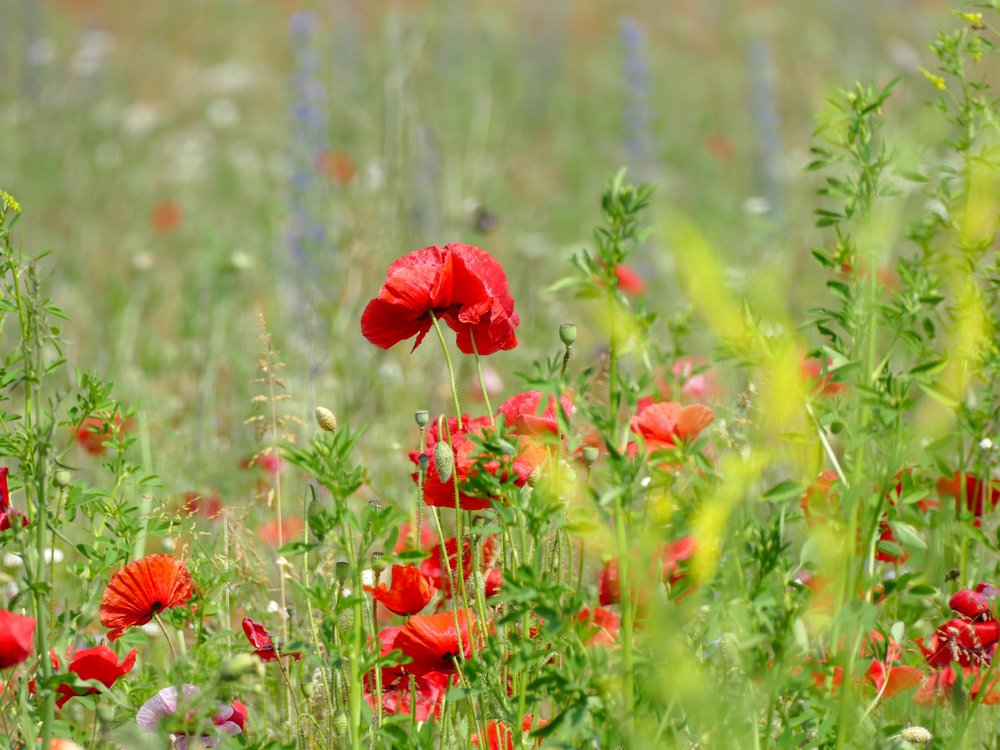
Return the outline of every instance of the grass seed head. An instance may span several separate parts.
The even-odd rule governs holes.
[[[337,427],[337,421],[333,412],[325,407],[319,406],[315,408],[315,418],[317,423],[324,431],[332,433],[336,431]]]

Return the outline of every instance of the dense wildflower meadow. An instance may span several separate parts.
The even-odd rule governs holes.
[[[519,255],[502,233],[503,217],[476,201],[454,225],[420,192],[437,168],[414,162],[402,229],[372,231],[390,215],[378,191],[348,205],[350,185],[381,178],[327,143],[333,120],[349,116],[329,104],[316,43],[323,30],[313,13],[291,15],[291,165],[282,245],[296,273],[287,287],[275,262],[253,305],[235,302],[258,261],[229,245],[238,233],[189,234],[183,191],[158,199],[147,213],[151,237],[225,251],[193,265],[192,286],[172,299],[170,274],[145,250],[133,258],[128,284],[81,297],[65,282],[81,259],[35,243],[33,224],[43,211],[5,181],[0,207],[0,747],[60,749],[613,748],[1000,748],[1000,254],[1000,105],[995,86],[1000,4],[994,0],[934,16],[939,28],[918,68],[829,91],[817,114],[799,200],[782,200],[777,130],[762,138],[762,191],[745,206],[757,251],[739,259],[719,245],[740,231],[691,212],[656,175],[651,61],[641,22],[625,18],[619,26],[627,83],[625,167],[584,186],[595,225],[555,259]],[[194,345],[182,350],[168,327],[139,325],[144,307],[166,305]],[[772,81],[761,77],[750,92],[759,123],[775,125]],[[120,323],[101,328],[90,316],[104,303],[119,305]],[[909,127],[899,90],[922,101],[920,127]],[[735,145],[711,135],[707,149],[725,162]],[[758,40],[748,47],[752,64],[766,66],[770,49]],[[403,30],[387,21],[386,38],[408,49]],[[222,122],[234,114],[222,104],[208,115]],[[795,267],[767,253],[780,245]]]

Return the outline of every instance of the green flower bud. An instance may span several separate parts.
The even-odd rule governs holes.
[[[384,553],[380,551],[376,551],[371,554],[370,559],[370,565],[377,577],[386,567],[386,563],[384,557]]]
[[[71,473],[66,470],[57,470],[54,475],[54,481],[57,487],[63,488],[68,487],[72,480]]]
[[[443,441],[439,441],[435,446],[433,451],[435,468],[439,478],[442,483],[448,482],[452,475],[454,467],[454,456],[450,447]]]
[[[343,711],[338,711],[333,718],[333,725],[334,733],[338,736],[346,736],[350,727],[349,719],[347,713]]]
[[[219,672],[219,679],[222,681],[237,681],[246,676],[256,673],[262,664],[259,658],[249,653],[244,653],[236,656],[223,663]]]
[[[354,631],[355,615],[354,608],[350,607],[342,611],[338,619],[338,627],[342,635],[346,636]]]

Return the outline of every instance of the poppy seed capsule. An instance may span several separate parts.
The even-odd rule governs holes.
[[[337,421],[333,412],[325,407],[320,406],[315,408],[315,418],[317,423],[324,431],[332,433],[336,431],[337,425]]]
[[[378,498],[370,498],[367,503],[372,510],[376,512],[381,512],[385,507]]]
[[[582,456],[585,463],[590,466],[596,461],[599,455],[599,449],[595,446],[588,445],[583,447],[582,452]]]
[[[336,578],[338,582],[343,583],[348,579],[350,571],[348,562],[343,561],[338,561],[336,564]]]
[[[68,487],[72,480],[70,472],[65,470],[57,470],[54,475],[54,481],[57,487],[63,488]]]
[[[443,441],[437,443],[434,448],[434,465],[439,478],[442,483],[446,483],[451,478],[454,467],[454,457],[450,447]]]
[[[418,468],[422,474],[426,474],[428,467],[429,469],[430,459],[426,454],[421,454],[418,459]]]
[[[567,348],[572,346],[575,342],[577,337],[577,328],[575,323],[562,323],[559,328],[559,336],[561,341]]]
[[[467,597],[471,601],[475,601],[480,593],[485,597],[485,592],[486,580],[484,575],[478,571],[473,571],[465,581],[465,588]]]
[[[384,553],[379,551],[371,553],[370,559],[371,569],[375,572],[376,576],[386,569],[386,563],[384,557]]]
[[[428,424],[429,420],[429,412],[426,410],[417,410],[414,415],[415,421],[418,426],[422,429]]]

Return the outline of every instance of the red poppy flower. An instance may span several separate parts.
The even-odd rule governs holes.
[[[505,273],[499,263],[488,253],[474,246],[452,243],[444,247],[432,246],[411,252],[389,265],[384,284],[375,299],[371,300],[362,315],[361,324],[363,336],[378,347],[387,349],[401,341],[415,337],[414,350],[432,326],[432,312],[456,332],[457,347],[464,353],[471,354],[473,336],[478,354],[485,355],[517,347],[515,330],[520,321],[510,294]]]
[[[503,574],[501,570],[497,568],[490,568],[484,575],[484,596],[487,600],[497,595],[501,590],[503,586]]]
[[[425,548],[433,544],[436,535],[432,525],[426,521],[420,525],[420,539],[416,541],[416,527],[407,521],[401,524],[399,528],[399,535],[393,550],[394,553],[399,553],[406,550],[417,548]]]
[[[615,267],[615,273],[618,283],[618,288],[627,294],[635,296],[646,293],[647,285],[643,277],[635,270],[631,267],[624,264],[620,264]]]
[[[67,672],[75,675],[82,680],[97,680],[110,689],[116,681],[132,670],[137,656],[137,649],[132,649],[120,663],[114,651],[104,645],[85,649],[68,649],[66,656],[69,662]],[[73,697],[92,694],[99,692],[97,688],[90,688],[81,693],[66,683],[61,683],[57,690],[59,697],[55,705],[60,708]],[[54,649],[50,654],[54,668],[60,670],[60,661]]]
[[[835,395],[843,392],[846,388],[845,384],[833,380],[833,375],[828,372],[824,375],[824,366],[822,360],[815,358],[803,358],[801,362],[802,377],[812,390],[816,391],[825,396]],[[828,359],[826,363],[827,368],[833,365],[833,360]]]
[[[173,201],[169,200],[163,200],[155,207],[150,220],[154,229],[163,233],[168,233],[174,231],[180,226],[183,220],[183,213],[179,205]]]
[[[954,668],[950,665],[937,670],[924,679],[913,698],[914,702],[925,707],[931,707],[935,702],[942,703],[948,699],[957,678]],[[962,668],[966,683],[971,681],[972,685],[969,692],[969,697],[974,701],[979,699],[980,692],[984,689],[984,677],[977,668]],[[1000,676],[994,676],[986,688],[986,694],[981,698],[981,703],[985,705],[995,705],[1000,704]]]
[[[513,730],[508,723],[494,720],[487,721],[485,733],[487,739],[486,746],[491,750],[513,750],[521,745],[520,741],[515,745]],[[522,733],[531,732],[533,721],[531,714],[524,716],[522,723]],[[483,744],[478,733],[471,737],[471,743],[478,747]],[[545,725],[547,721],[541,719],[538,723],[539,728]],[[542,740],[538,739],[535,744],[541,747]]]
[[[887,664],[877,659],[873,659],[864,677],[881,693],[883,698],[890,698],[897,694],[918,687],[924,676],[923,671],[911,666]]]
[[[9,470],[7,466],[0,468],[0,531],[8,530],[12,527],[12,522],[17,523],[16,519],[20,517],[20,523],[21,527],[29,525],[29,521],[22,513],[10,505],[10,498],[8,486],[8,478]]]
[[[328,150],[322,150],[316,156],[314,165],[316,170],[332,181],[343,186],[352,180],[356,172],[356,166],[347,154],[341,151],[332,152]]]
[[[262,624],[255,621],[249,617],[245,617],[242,622],[244,632],[248,640],[255,650],[254,654],[264,661],[271,661],[281,657],[290,657],[297,660],[301,660],[301,652],[281,652],[273,645],[272,635]]]
[[[112,417],[100,416],[93,416],[85,419],[75,433],[75,439],[87,452],[93,455],[103,455],[106,451],[105,443],[119,439],[121,433],[128,431],[131,425],[131,420],[124,420],[118,413]]]
[[[929,644],[925,646],[922,639],[916,640],[928,663],[936,667],[943,667],[955,661],[964,667],[974,667],[982,664],[989,663],[1000,639],[1000,622],[994,620],[981,622],[971,622],[958,618],[953,618],[939,627],[931,637]]]
[[[136,560],[114,574],[104,593],[99,612],[102,625],[111,629],[107,637],[113,641],[120,637],[126,628],[145,624],[151,621],[154,614],[185,603],[192,597],[192,581],[190,573],[181,561],[171,555],[155,554]]]
[[[373,598],[380,602],[394,614],[406,616],[417,614],[428,604],[435,594],[435,588],[431,578],[422,574],[418,568],[414,566],[392,565],[391,589],[380,583],[377,587],[364,586],[364,590],[372,594]]]
[[[968,620],[975,622],[981,622],[995,619],[991,608],[995,599],[1000,595],[1000,590],[990,584],[980,583],[975,590],[962,590],[954,594],[949,601],[949,606]]]
[[[456,671],[455,662],[463,653],[466,659],[472,656],[470,625],[474,624],[475,616],[463,609],[457,613],[449,612],[432,615],[417,615],[410,618],[397,634],[393,645],[412,660],[404,667],[411,674],[419,676],[432,672],[451,674]]]
[[[875,559],[884,562],[891,562],[897,564],[901,564],[905,562],[909,559],[909,553],[904,550],[901,555],[894,552],[884,550],[876,548]],[[899,545],[895,537],[892,528],[886,520],[880,521],[880,533],[879,540]]]
[[[975,517],[977,526],[985,510],[995,508],[1000,500],[1000,484],[994,481],[983,482],[980,477],[957,471],[953,476],[939,479],[936,484],[937,493],[942,496],[946,495],[954,498],[957,510],[964,496],[965,506]]]
[[[18,615],[9,611],[0,609],[0,669],[6,669],[26,660],[32,652],[36,622],[33,618]]]
[[[258,538],[263,542],[272,546],[280,546],[299,536],[305,528],[305,522],[300,518],[292,516],[283,518],[280,528],[279,536],[279,526],[276,520],[271,520],[261,524],[257,531]]]
[[[614,645],[619,629],[619,618],[612,611],[598,607],[592,610],[588,607],[581,610],[577,617],[578,621],[586,626],[584,641],[588,646],[609,646]]]
[[[453,678],[438,672],[431,672],[418,677],[404,673],[401,668],[390,674],[384,668],[382,682],[382,708],[387,714],[414,715],[417,721],[426,721],[431,715],[440,716],[445,694],[449,685]],[[364,698],[370,707],[375,708],[375,681],[366,677]],[[414,694],[416,698],[415,707],[412,705]],[[393,649],[390,647],[386,653]]]
[[[697,540],[692,536],[686,536],[676,541],[662,545],[659,556],[660,564],[659,577],[671,585],[675,584],[687,575],[682,572],[679,564],[691,558],[697,550]],[[613,558],[605,565],[600,574],[598,583],[599,601],[602,606],[607,606],[618,602],[620,598],[619,562],[617,558]]]
[[[199,515],[209,519],[216,518],[222,511],[222,505],[221,496],[215,492],[204,494],[192,491],[188,491],[183,493],[182,499],[184,512],[190,515]]]
[[[491,428],[488,416],[471,419],[463,414],[461,430],[455,417],[449,418],[446,422],[450,434],[453,459],[453,470],[459,487],[459,507],[464,510],[480,510],[490,507],[493,498],[478,496],[465,491],[467,482],[475,473],[477,463],[480,457],[479,448],[470,436]],[[449,477],[447,481],[442,481],[431,461],[430,469],[425,473],[423,484],[424,500],[429,506],[455,508],[455,478]],[[523,446],[522,452],[513,460],[514,481],[517,486],[523,486],[531,474],[541,463],[544,458],[544,451],[540,454],[529,446]],[[436,421],[427,431],[427,446],[424,453],[433,460],[434,447],[440,440]],[[501,468],[498,461],[490,461],[485,468],[495,474]],[[411,451],[409,455],[412,462],[418,464],[420,452]],[[412,478],[415,484],[418,480],[418,473],[413,473]]]
[[[544,394],[536,390],[529,390],[508,399],[498,407],[497,413],[504,416],[506,425],[518,435],[558,434],[558,422],[554,395],[548,395],[545,410],[539,415],[539,408]],[[567,416],[571,418],[573,411],[572,395],[564,394],[560,399],[560,403]]]
[[[701,431],[714,421],[714,413],[708,407],[701,405],[684,405],[674,402],[661,402],[649,405],[631,419],[630,425],[633,432],[644,438],[648,452],[673,447],[680,442],[688,442],[695,439]]]
[[[441,544],[436,545],[429,550],[427,556],[421,563],[419,569],[421,574],[429,578],[436,588],[443,591],[447,597],[451,595],[450,579],[458,571],[458,541],[453,537],[445,541],[444,551],[446,556],[449,574],[445,574],[442,567]],[[487,537],[479,540],[479,560],[473,560],[471,539],[467,536],[463,539],[462,554],[463,581],[467,579],[472,572],[492,563],[495,543],[493,537]]]

